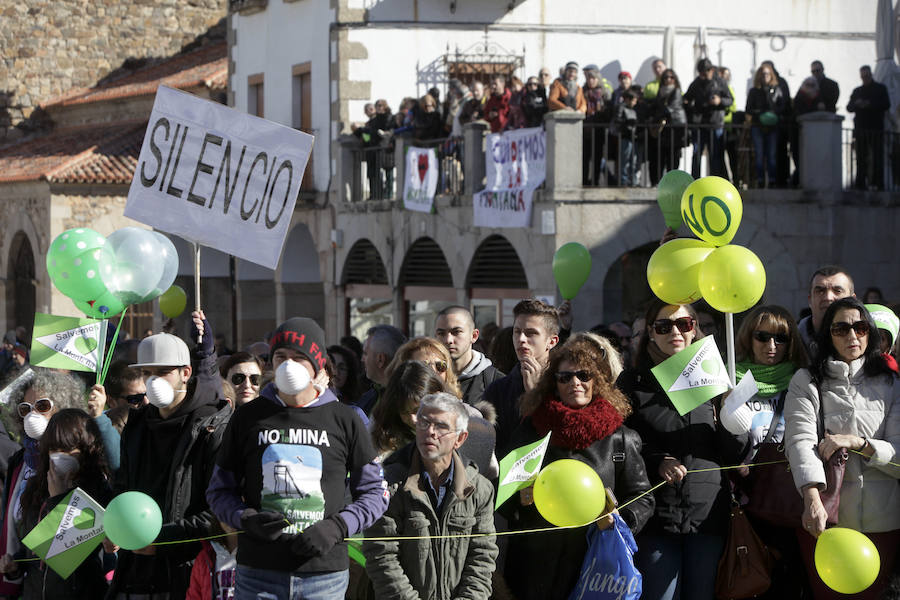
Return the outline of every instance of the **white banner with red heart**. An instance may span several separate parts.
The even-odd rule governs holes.
[[[433,203],[439,177],[439,167],[435,149],[410,146],[407,150],[403,200],[405,209],[429,213],[433,211]]]

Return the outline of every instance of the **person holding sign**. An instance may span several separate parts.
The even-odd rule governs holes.
[[[635,565],[644,574],[642,598],[649,600],[672,600],[689,597],[698,600],[713,600],[717,567],[728,529],[730,498],[727,476],[719,467],[737,463],[747,453],[748,435],[734,436],[720,425],[714,400],[704,401],[696,408],[681,416],[650,370],[670,357],[684,350],[703,334],[698,332],[696,311],[689,305],[670,305],[656,299],[646,313],[646,329],[639,343],[635,367],[622,373],[617,384],[630,397],[634,412],[625,424],[637,431],[644,443],[642,453],[652,477],[669,483],[656,491],[656,512],[637,539],[639,549],[635,557]],[[688,474],[693,469],[711,469],[707,471]]]
[[[217,533],[218,527],[205,500],[205,490],[213,468],[213,461],[232,409],[222,395],[221,380],[217,371],[213,333],[202,312],[193,312],[193,340],[201,339],[192,357],[185,342],[171,334],[162,333],[146,337],[138,346],[137,363],[129,366],[142,369],[149,404],[132,411],[121,436],[121,465],[115,476],[115,492],[140,491],[152,497],[162,510],[163,525],[156,542],[191,540]],[[189,585],[192,561],[200,549],[199,542],[159,546],[151,545],[132,551],[121,549],[111,589],[112,598],[123,598],[135,594],[162,595],[167,594],[172,598],[183,597]]]
[[[50,419],[42,436],[35,474],[28,480],[21,498],[20,512],[21,520],[17,526],[16,536],[21,540],[74,488],[80,488],[95,500],[104,505],[111,499],[111,481],[100,431],[92,418],[81,409],[67,408],[58,412]],[[93,552],[67,578],[63,578],[43,561],[31,560],[15,563],[12,559],[35,558],[34,553],[24,549],[15,556],[7,554],[0,558],[0,569],[8,579],[23,577],[23,598],[50,598],[62,600],[91,600],[104,597],[107,588],[99,553]]]
[[[805,533],[798,536],[815,598],[839,597],[829,591],[816,573],[813,558],[815,539],[825,530],[827,514],[819,495],[826,481],[824,463],[840,448],[850,450],[842,481],[837,525],[866,533],[878,549],[881,559],[880,576],[861,598],[879,598],[890,576],[900,542],[900,487],[896,484],[900,475],[900,423],[900,381],[887,365],[879,347],[875,321],[863,304],[855,298],[842,298],[832,303],[825,312],[817,343],[818,351],[809,368],[799,370],[791,380],[787,395],[785,414],[786,451],[795,483],[805,502],[801,520]]]
[[[621,502],[626,502],[650,489],[644,461],[640,454],[641,440],[637,433],[622,424],[632,410],[629,401],[615,386],[613,378],[614,362],[620,362],[618,355],[608,340],[589,333],[575,334],[554,352],[536,387],[524,397],[522,404],[523,422],[512,435],[511,446],[520,447],[534,442],[552,432],[543,467],[562,459],[575,459],[588,464]],[[566,599],[575,587],[587,547],[586,528],[582,527],[544,534],[510,536],[504,577],[518,600]],[[534,506],[533,486],[529,486],[502,505],[500,510],[508,517],[510,530],[525,530],[551,526]],[[602,514],[617,512],[633,532],[639,532],[653,513],[654,497],[648,494],[619,511],[608,505]],[[613,521],[611,514],[597,523],[600,528],[608,528]]]

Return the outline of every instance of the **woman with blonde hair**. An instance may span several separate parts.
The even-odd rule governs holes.
[[[430,366],[444,383],[447,391],[461,398],[461,394],[456,373],[452,369],[452,359],[446,347],[436,339],[423,336],[410,339],[398,349],[385,371],[389,379],[399,365],[408,361],[421,361]]]

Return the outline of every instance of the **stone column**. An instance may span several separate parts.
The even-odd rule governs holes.
[[[546,189],[551,191],[555,189],[582,187],[582,156],[583,122],[585,115],[579,111],[565,110],[547,112],[544,117],[544,124],[546,132],[546,174],[545,185]]]
[[[339,146],[336,177],[338,185],[338,199],[342,202],[352,202],[362,200],[361,171],[360,161],[362,154],[353,152],[361,148],[360,141],[353,135],[341,135],[338,141]]]
[[[464,154],[463,158],[464,180],[464,194],[470,196],[483,189],[485,173],[485,136],[488,129],[488,123],[484,121],[474,121],[463,125]]]
[[[799,136],[800,146],[800,184],[803,189],[827,191],[840,191],[842,187],[842,123],[844,117],[828,112],[820,111],[797,116],[800,128]]]
[[[411,145],[408,137],[395,137],[395,181],[396,193],[393,198],[396,200],[402,200],[405,181],[406,159],[406,153],[407,147]]]

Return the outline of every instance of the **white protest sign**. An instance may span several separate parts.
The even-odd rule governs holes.
[[[753,376],[752,372],[748,370],[741,380],[725,400],[723,408],[723,412],[729,416],[742,406],[758,392],[758,387]]]
[[[475,194],[473,198],[474,222],[475,226],[494,227],[530,227],[531,221],[533,191],[544,181],[546,170],[546,144],[545,133],[542,128],[529,128],[508,131],[501,134],[491,134],[486,137],[486,187],[484,191]]]
[[[406,156],[405,181],[403,195],[403,202],[406,209],[423,212],[431,212],[438,181],[439,173],[438,162],[435,150],[431,148],[411,147],[407,147]]]
[[[126,204],[124,215],[155,228],[245,259],[271,269],[276,268],[314,141],[313,137],[297,130],[208,101],[187,93],[159,86]]]

